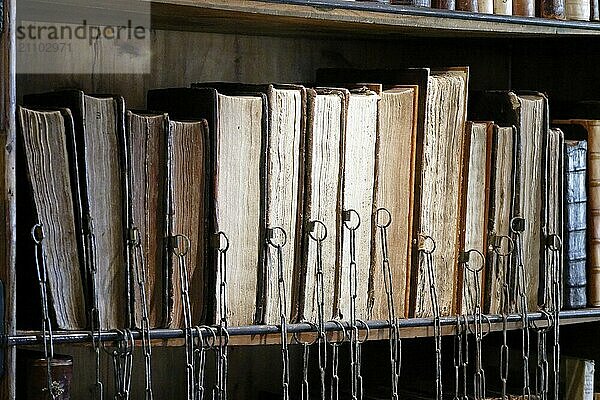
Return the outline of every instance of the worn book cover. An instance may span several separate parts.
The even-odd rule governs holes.
[[[17,324],[20,328],[39,329],[42,313],[37,264],[47,270],[48,307],[53,319],[52,323],[57,329],[72,330],[87,328],[86,305],[84,295],[86,271],[85,256],[81,231],[82,220],[72,113],[68,109],[46,110],[36,110],[19,107],[17,113],[18,151],[17,164],[19,175],[17,193],[20,199],[17,216],[17,247],[19,255],[17,273],[19,307],[28,312],[19,312]],[[36,252],[33,233],[39,234],[41,253]],[[42,230],[33,229],[37,223]]]
[[[27,95],[23,98],[24,105],[33,106],[70,108],[73,117],[83,220],[82,226],[87,239],[85,249],[89,262],[94,264],[97,272],[95,281],[90,276],[90,297],[96,291],[99,301],[99,320],[101,329],[121,328],[132,325],[129,253],[127,243],[127,235],[129,216],[128,193],[128,162],[126,154],[125,119],[125,105],[122,97],[109,95],[90,95],[78,90],[65,90],[48,93]],[[91,271],[92,265],[85,266]]]
[[[525,291],[529,311],[537,309],[539,303],[538,292],[540,281],[540,269],[544,267],[544,239],[542,229],[546,226],[544,167],[546,140],[548,129],[548,109],[546,96],[536,92],[520,92],[491,91],[487,92],[476,92],[471,96],[470,111],[472,118],[488,119],[502,125],[516,127],[515,144],[515,163],[514,204],[512,208],[512,217],[522,218],[523,226],[514,226],[511,235],[514,243],[522,243],[522,252],[512,251],[513,265],[518,265],[522,261],[523,271],[513,267],[509,286],[513,289],[510,294],[510,309],[515,312],[519,297],[515,285],[517,274],[524,273]],[[520,255],[522,260],[517,260]]]

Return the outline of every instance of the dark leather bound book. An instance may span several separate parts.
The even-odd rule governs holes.
[[[432,3],[431,0],[390,0],[390,4],[406,5],[410,6],[421,7],[432,7]]]
[[[260,92],[266,95],[268,102],[268,133],[266,139],[266,217],[266,229],[279,227],[285,230],[287,242],[283,248],[283,275],[285,284],[287,317],[292,318],[296,313],[294,309],[298,303],[292,301],[299,288],[294,285],[294,278],[300,275],[303,219],[304,183],[306,112],[307,96],[305,87],[298,85],[272,84],[245,84],[225,82],[192,83],[192,87],[212,87],[223,93]],[[281,323],[279,309],[278,294],[279,290],[277,249],[267,243],[263,243],[265,252],[263,274],[259,281],[259,302],[258,321],[273,325]]]
[[[530,17],[536,17],[536,7],[535,0],[513,0],[513,15],[519,16]]]
[[[569,309],[582,308],[587,305],[586,250],[586,214],[587,201],[586,184],[587,162],[587,140],[565,140],[565,219],[563,240],[564,244],[564,307]]]
[[[125,128],[125,105],[122,97],[109,95],[88,95],[78,90],[65,90],[24,96],[24,105],[36,107],[62,107],[70,109],[73,117],[83,220],[83,229],[86,236],[95,238],[95,247],[87,244],[85,250],[95,261],[97,273],[97,286],[89,291],[98,293],[100,325],[102,329],[122,328],[132,326],[130,293],[129,256],[126,238],[129,218],[127,167]]]
[[[479,12],[479,8],[480,8],[478,0],[458,0],[456,3],[456,10],[472,12]]]
[[[43,257],[47,271],[48,306],[56,329],[74,330],[86,328],[85,275],[85,259],[83,247],[81,206],[77,170],[77,160],[72,115],[68,109],[46,110],[35,110],[19,107],[17,113],[18,132],[17,173],[17,194],[19,201],[17,216],[17,282],[18,286],[17,295],[19,307],[17,324],[20,329],[40,329],[42,310],[36,258]],[[35,224],[41,224],[44,237],[41,244],[42,252],[36,255],[32,230]]]
[[[512,216],[525,219],[525,228],[521,235],[523,245],[522,250],[528,306],[528,310],[536,310],[539,304],[538,293],[540,282],[540,271],[544,266],[542,228],[546,225],[545,202],[544,161],[548,123],[548,109],[546,96],[536,92],[521,92],[492,91],[473,93],[469,107],[471,118],[475,119],[492,120],[501,125],[516,127],[515,144],[516,153],[515,164],[514,204],[512,208]],[[511,293],[510,310],[515,310],[518,302],[518,294],[514,289]],[[516,288],[514,275],[510,279],[510,287]],[[513,257],[517,257],[517,252],[513,250]],[[517,260],[513,258],[513,265],[517,265]],[[517,238],[513,233],[513,240],[516,242]]]
[[[204,229],[198,230],[196,238],[189,238],[197,243],[199,256],[204,252],[204,262],[196,264],[194,273],[190,280],[190,291],[198,291],[192,305],[193,321],[201,320],[205,323],[214,323],[217,319],[220,298],[219,294],[220,280],[217,268],[217,247],[211,245],[211,237],[220,230],[228,236],[227,267],[228,319],[230,326],[251,325],[259,320],[261,301],[256,301],[259,291],[258,282],[263,277],[265,230],[265,181],[266,137],[268,130],[266,95],[259,93],[220,93],[211,88],[177,88],[152,90],[148,92],[147,105],[149,109],[166,112],[175,121],[206,121],[206,140],[199,150],[205,154],[203,178],[191,184],[177,178],[181,173],[172,172],[173,193],[177,192],[177,186],[186,191],[193,190],[204,193],[203,212]],[[181,222],[189,224],[184,213]],[[178,211],[175,207],[172,211],[177,216]],[[179,276],[177,269],[173,276]],[[178,235],[177,230],[170,235]],[[179,151],[186,152],[183,146]],[[175,259],[172,268],[177,266]]]
[[[590,20],[595,21],[599,21],[600,19],[600,8],[599,4],[600,2],[597,0],[590,0]]]
[[[139,250],[136,243],[130,243],[137,247],[132,249],[130,263],[132,267],[131,279],[133,320],[136,327],[142,327],[143,303],[145,301],[151,328],[165,326],[168,302],[167,291],[169,284],[166,271],[167,255],[166,239],[167,229],[166,225],[168,177],[168,150],[167,141],[169,129],[168,115],[145,112],[127,111],[126,117],[127,147],[127,156],[130,161],[128,170],[129,188],[129,228],[138,230]],[[143,299],[139,281],[145,281],[145,299]]]
[[[565,20],[565,0],[538,0],[538,11],[537,15],[543,18]]]

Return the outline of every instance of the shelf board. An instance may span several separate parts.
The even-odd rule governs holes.
[[[281,335],[279,326],[267,325],[256,325],[258,326],[232,327],[227,330],[230,337],[229,344],[233,346],[264,345],[275,345],[280,344]],[[433,337],[433,320],[430,318],[400,319],[400,337],[407,338]],[[600,322],[600,308],[592,309],[571,310],[560,312],[560,324],[565,325],[595,322]],[[184,331],[180,329],[156,329],[151,331],[151,338],[154,346],[183,346]],[[16,335],[9,336],[6,341],[8,346],[35,346],[43,343],[43,337],[40,331],[18,331]],[[299,340],[310,342],[315,339],[314,327],[306,323],[288,324],[288,343],[294,343],[294,333]],[[54,332],[55,344],[81,344],[90,345],[91,341],[90,332],[58,332]],[[387,321],[368,321],[369,331],[368,340],[383,340],[388,339],[389,325]],[[491,315],[484,318],[484,331],[498,332],[503,329],[502,315]],[[443,335],[451,335],[455,334],[456,317],[442,317],[441,322]],[[539,312],[529,313],[529,320],[539,328],[547,326],[547,318]],[[514,330],[521,329],[521,316],[517,314],[512,314],[507,317],[507,330]],[[325,327],[332,339],[338,341],[340,328],[338,324],[328,322]],[[102,341],[112,342],[119,339],[119,334],[114,331],[109,331],[102,334]],[[133,331],[135,340],[141,340],[140,331]],[[365,336],[365,329],[361,329],[361,338]],[[349,324],[342,322],[343,326],[347,329]]]
[[[448,11],[371,2],[334,0],[152,0],[152,19],[154,27],[167,29],[227,32],[260,35],[325,35],[358,36],[386,36],[390,37],[407,35],[418,36],[512,37],[576,36],[600,34],[600,22],[562,21],[549,19],[494,15],[456,11]]]

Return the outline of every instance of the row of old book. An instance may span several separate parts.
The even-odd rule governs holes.
[[[390,303],[397,317],[433,316],[429,269],[433,272],[440,315],[468,313],[480,304],[486,313],[516,312],[519,295],[527,295],[529,310],[553,307],[564,253],[567,298],[580,307],[587,273],[590,305],[600,305],[597,280],[586,263],[586,206],[591,210],[591,261],[597,260],[594,223],[595,158],[594,121],[562,120],[560,129],[550,129],[548,99],[541,93],[475,92],[469,100],[469,116],[478,122],[467,122],[468,67],[433,71],[427,68],[399,70],[319,70],[317,88],[294,85],[251,85],[231,83],[200,83],[187,88],[149,90],[146,112],[127,111],[121,96],[85,94],[76,90],[26,95],[19,110],[18,205],[17,211],[19,304],[30,311],[20,317],[38,321],[34,311],[39,309],[35,256],[43,253],[51,312],[57,328],[82,329],[89,326],[90,309],[97,308],[102,329],[140,325],[147,316],[152,327],[181,327],[185,302],[190,302],[193,323],[215,323],[223,299],[222,284],[226,280],[227,316],[229,325],[279,324],[281,299],[289,321],[316,320],[321,301],[325,318],[349,318],[351,305],[356,304],[356,317],[366,320],[388,319]],[[586,144],[563,140],[563,130],[569,138],[579,129],[588,132],[589,160],[589,185],[585,183],[586,157],[572,152]],[[30,228],[40,223],[45,234],[36,251]],[[383,265],[390,265],[391,281],[387,281]],[[517,277],[520,263],[524,266],[524,279]],[[570,177],[563,183],[564,163]],[[218,255],[226,247],[226,261]],[[584,200],[590,187],[590,205]]]
[[[529,17],[536,17],[564,20],[599,21],[600,17],[599,4],[598,0],[347,0],[350,1],[370,1],[394,4],[417,6],[418,7],[431,7],[446,10],[454,10],[489,14],[510,15]]]

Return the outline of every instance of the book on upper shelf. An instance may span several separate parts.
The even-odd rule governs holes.
[[[129,211],[127,192],[128,185],[125,128],[125,105],[122,97],[110,95],[88,95],[78,90],[64,90],[54,92],[25,95],[22,102],[29,107],[60,107],[69,108],[73,116],[77,162],[77,170],[80,188],[85,249],[87,257],[86,267],[88,271],[98,271],[90,276],[89,305],[96,292],[98,299],[98,315],[94,317],[102,329],[122,328],[132,326],[130,304],[130,271],[127,238]]]
[[[48,306],[55,328],[69,330],[84,329],[88,326],[85,296],[86,268],[82,229],[82,217],[75,145],[75,136],[72,113],[67,109],[39,110],[18,107],[17,114],[18,153],[17,168],[24,174],[17,181],[17,194],[20,200],[17,217],[17,246],[19,255],[17,272],[18,288],[17,294],[20,307],[27,307],[27,313],[19,313],[18,322],[19,327],[33,329],[38,328],[41,317],[39,277],[46,276]],[[39,241],[40,252],[36,250],[35,240]]]

